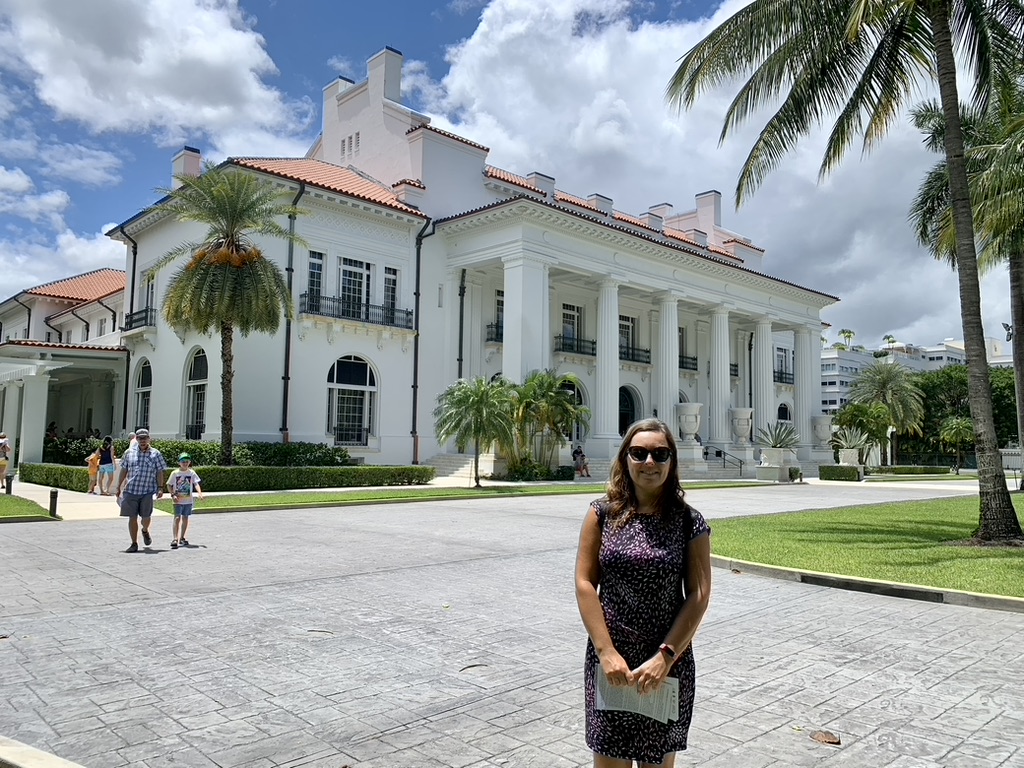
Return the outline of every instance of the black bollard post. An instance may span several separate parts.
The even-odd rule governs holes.
[[[12,488],[15,476],[14,473],[8,473],[6,476],[6,487],[5,491],[6,495],[12,495]]]
[[[54,488],[50,490],[49,503],[49,515],[53,518],[57,518],[57,508],[58,490]]]

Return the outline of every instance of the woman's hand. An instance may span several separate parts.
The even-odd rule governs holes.
[[[657,690],[666,677],[671,667],[671,663],[666,659],[663,653],[659,651],[635,670],[631,671],[639,694],[646,694]]]
[[[610,683],[614,686],[630,686],[635,684],[634,673],[630,670],[628,665],[622,656],[615,649],[610,649],[600,655],[599,659],[603,670]]]

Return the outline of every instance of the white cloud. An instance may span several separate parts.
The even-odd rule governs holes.
[[[125,247],[101,234],[114,225],[108,224],[95,234],[80,235],[66,229],[58,233],[52,240],[45,242],[15,239],[0,239],[0,274],[18,275],[18,284],[27,287],[63,278],[102,267],[125,269]]]
[[[8,214],[26,219],[32,222],[46,222],[55,227],[63,227],[62,213],[70,203],[70,197],[62,190],[52,190],[30,195],[35,186],[31,178],[19,168],[7,169],[0,165],[0,214]]]
[[[619,210],[638,212],[667,199],[680,211],[694,207],[693,195],[715,187],[724,193],[724,225],[745,235],[767,250],[764,267],[770,274],[841,297],[842,301],[822,314],[836,328],[851,327],[869,344],[888,332],[921,344],[961,335],[956,276],[917,246],[905,217],[919,180],[936,158],[923,151],[919,138],[906,120],[865,160],[855,146],[839,169],[818,186],[817,175],[826,133],[821,130],[803,141],[738,213],[731,206],[738,170],[765,118],[757,115],[719,148],[722,118],[738,84],[703,95],[692,110],[676,115],[664,102],[664,90],[680,56],[714,26],[749,0],[726,0],[709,20],[652,24],[629,19],[629,0],[563,0],[546,4],[525,0],[492,0],[473,35],[448,50],[450,69],[440,82],[430,80],[422,64],[409,60],[403,75],[404,86],[435,119],[435,123],[491,147],[490,162],[521,174],[536,170],[555,176],[558,188],[584,196],[598,191],[613,198]],[[994,275],[984,281],[986,326],[998,330],[1006,278]]]
[[[19,168],[8,169],[0,164],[0,196],[24,194],[32,189],[34,185],[29,176]]]
[[[327,62],[327,66],[335,73],[353,80],[358,77],[359,69],[353,60],[347,57],[336,55],[330,57]]]
[[[113,153],[76,144],[58,144],[46,148],[42,155],[44,174],[53,177],[68,179],[89,186],[101,186],[119,183],[120,178],[117,172],[121,165],[121,160]]]
[[[69,3],[62,0],[2,0],[9,21],[0,31],[7,53],[0,57],[0,67],[32,81],[37,97],[63,119],[74,119],[93,131],[150,132],[169,145],[206,136],[216,154],[246,153],[250,148],[237,142],[252,140],[265,147],[278,143],[291,153],[300,134],[308,132],[311,113],[307,101],[292,102],[263,80],[278,71],[264,48],[264,41],[241,11],[237,0],[154,0],[142,4],[131,0],[93,0],[88,3]]]

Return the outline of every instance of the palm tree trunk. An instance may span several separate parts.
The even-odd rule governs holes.
[[[479,472],[480,441],[478,438],[474,440],[474,471],[475,487],[481,487]]]
[[[997,540],[1023,537],[1022,531],[1008,490],[996,439],[990,382],[980,304],[981,300],[972,211],[956,80],[956,67],[950,27],[950,0],[931,0],[928,6],[936,58],[936,74],[945,121],[944,139],[951,200],[956,230],[956,252],[962,323],[967,361],[970,408],[975,430],[979,485],[979,525],[974,535],[980,540]]]
[[[233,323],[221,323],[221,349],[222,365],[221,384],[222,402],[221,425],[221,446],[220,465],[230,467],[233,463],[233,345]]]
[[[1009,263],[1010,302],[1012,337],[1012,350],[1017,416],[1017,441],[1019,447],[1024,441],[1024,254],[1011,256]],[[1024,490],[1024,472],[1022,474],[1018,490]]]

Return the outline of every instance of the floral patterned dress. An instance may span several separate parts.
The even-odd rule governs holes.
[[[599,593],[607,626],[614,646],[633,670],[657,653],[684,602],[682,582],[687,570],[688,542],[711,531],[701,514],[688,505],[669,517],[635,516],[625,526],[615,527],[606,514],[606,500],[594,501],[602,532],[602,542],[599,555],[601,578]],[[593,752],[608,757],[659,764],[666,754],[685,750],[694,702],[695,670],[692,646],[679,651],[669,674],[679,680],[679,719],[665,723],[634,713],[597,709],[595,705],[595,676],[599,663],[593,644],[588,640],[585,662],[586,743]]]

